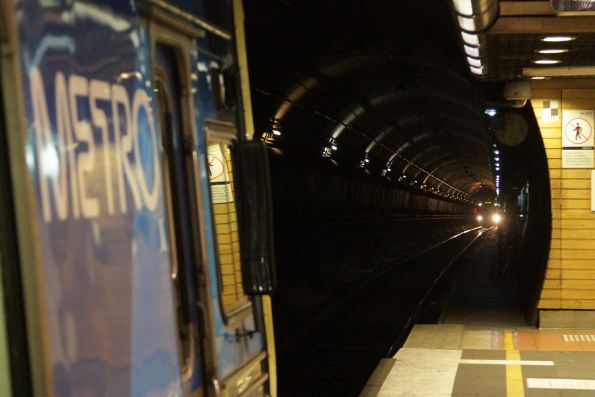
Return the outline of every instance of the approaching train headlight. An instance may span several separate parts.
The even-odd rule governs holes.
[[[481,215],[477,215],[477,218],[476,218],[478,222],[481,222],[483,220],[483,216]]]
[[[501,215],[499,214],[493,214],[492,219],[492,221],[496,224],[500,223],[502,219]]]

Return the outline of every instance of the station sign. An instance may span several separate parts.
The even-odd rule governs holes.
[[[562,168],[593,168],[594,162],[594,142],[595,142],[593,130],[594,122],[594,114],[593,110],[564,110],[562,120]]]
[[[595,14],[595,2],[587,0],[550,0],[552,8],[556,14],[563,16],[570,16]]]

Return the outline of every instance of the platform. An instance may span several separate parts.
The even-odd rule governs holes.
[[[393,358],[382,359],[359,397],[446,397],[450,396],[513,397],[552,397],[556,396],[571,397],[595,396],[595,329],[577,329],[541,330],[533,328],[501,329],[491,329],[448,324],[416,325],[406,343]]]

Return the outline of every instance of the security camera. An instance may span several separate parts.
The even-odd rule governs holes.
[[[505,84],[504,89],[504,97],[509,103],[512,107],[517,108],[522,108],[526,104],[528,99],[530,99],[531,95],[531,89],[529,81],[510,81]]]
[[[508,103],[514,108],[521,108],[525,106],[527,102],[527,99],[508,99]]]

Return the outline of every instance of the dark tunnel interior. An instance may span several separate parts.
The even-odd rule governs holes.
[[[245,2],[246,33],[256,134],[270,147],[278,284],[273,300],[281,395],[308,395],[290,388],[308,373],[298,369],[321,353],[306,342],[332,328],[336,316],[369,280],[453,235],[476,225],[474,214],[478,202],[498,202],[506,212],[507,226],[498,230],[498,263],[507,277],[516,280],[520,294],[518,305],[528,323],[535,322],[535,308],[545,272],[551,216],[546,153],[530,103],[523,108],[513,108],[502,98],[502,85],[473,80],[465,67],[449,2],[423,1],[366,1],[261,0]],[[382,355],[390,350],[391,345],[379,344],[375,349]],[[372,313],[387,302],[377,301],[366,309]],[[394,284],[392,294],[399,296],[399,286]]]

